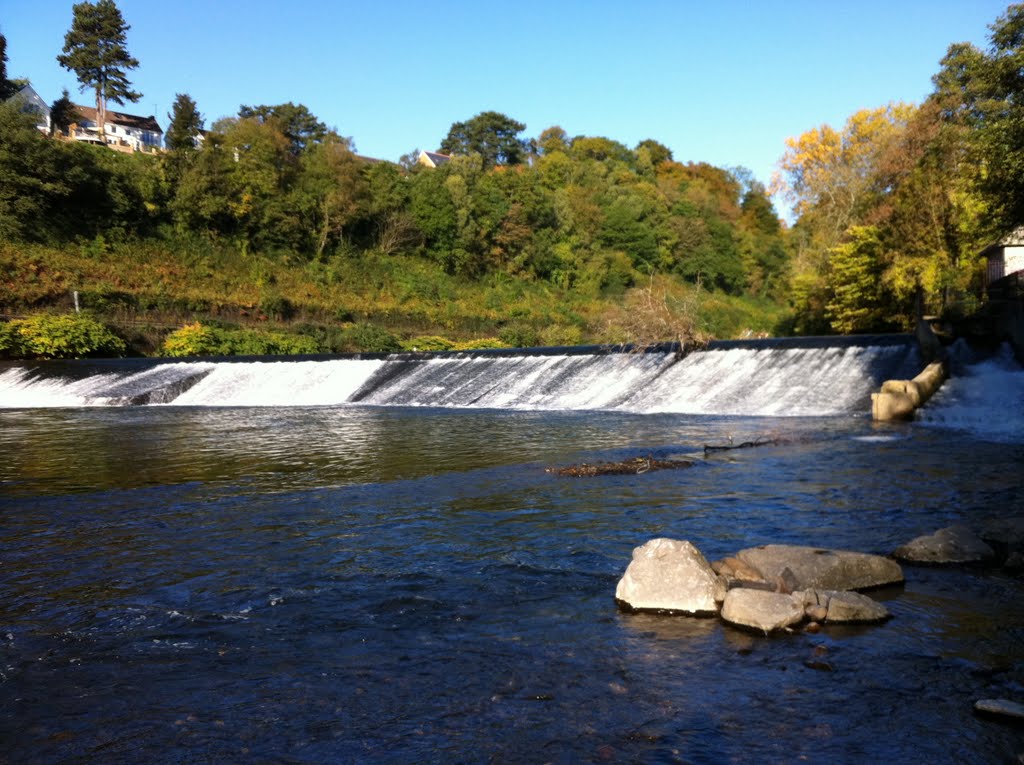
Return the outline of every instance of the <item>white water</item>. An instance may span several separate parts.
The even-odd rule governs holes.
[[[0,406],[21,408],[138,405],[223,406],[363,405],[498,408],[529,410],[612,410],[640,413],[670,412],[675,413],[784,416],[866,413],[870,394],[886,377],[906,375],[914,353],[908,345],[809,348],[737,347],[692,353],[680,361],[671,352],[558,355],[442,355],[431,357],[392,356],[385,359],[333,359],[308,361],[196,362],[162,363],[112,371],[99,362],[96,374],[75,380],[60,376],[62,367],[14,367],[0,374]],[[80,367],[77,377],[93,368]]]
[[[986,440],[1008,442],[1021,442],[1024,438],[1024,370],[1016,363],[1008,347],[1004,347],[998,356],[976,363],[954,363],[954,373],[929,403],[918,412],[918,420],[926,425],[963,431]]]

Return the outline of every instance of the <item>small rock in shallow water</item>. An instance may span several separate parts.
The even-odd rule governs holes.
[[[821,622],[826,619],[828,612],[828,607],[821,605],[812,605],[805,608],[805,616],[813,622]]]
[[[804,665],[807,668],[819,671],[827,671],[829,672],[834,671],[834,667],[829,662],[813,658],[805,660]]]
[[[831,592],[828,601],[826,621],[832,623],[867,623],[883,621],[891,615],[883,605],[864,595],[853,592]]]
[[[1008,717],[1019,720],[1024,720],[1024,704],[1004,699],[983,699],[976,702],[974,706],[975,710],[980,712]]]
[[[721,614],[723,619],[732,624],[769,632],[786,628],[803,620],[804,616],[804,609],[801,601],[791,595],[744,588],[737,588],[729,591],[723,604]]]
[[[961,525],[955,525],[940,530],[930,535],[919,536],[895,550],[894,554],[897,558],[916,563],[939,564],[972,563],[990,560],[995,556],[994,551],[979,537],[966,527]]]

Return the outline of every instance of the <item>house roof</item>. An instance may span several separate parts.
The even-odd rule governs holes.
[[[421,158],[426,157],[435,167],[447,163],[451,159],[450,155],[447,155],[437,152],[421,151]]]
[[[38,112],[44,116],[50,115],[50,108],[46,103],[38,94],[30,84],[26,84],[18,90],[15,96],[21,98],[28,107]]]
[[[986,257],[990,257],[994,255],[1001,255],[1003,248],[1011,246],[1024,246],[1024,225],[1009,233],[999,240],[989,245],[982,250],[981,255]]]
[[[145,117],[107,110],[106,117],[107,122],[123,126],[127,128],[133,128],[162,134],[163,132],[153,115]],[[74,108],[83,119],[94,123],[98,120],[96,108],[75,104]]]

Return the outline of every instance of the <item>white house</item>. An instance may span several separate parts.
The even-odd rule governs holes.
[[[431,168],[436,168],[450,161],[451,157],[447,155],[436,152],[421,151],[419,156],[417,162]]]
[[[163,144],[163,132],[153,115],[145,117],[107,110],[104,131],[107,144],[123,151],[158,151]],[[99,142],[97,110],[93,107],[75,105],[75,109],[79,116],[78,122],[72,126],[71,137],[76,140]]]
[[[1020,227],[998,242],[987,247],[982,253],[987,259],[987,283],[990,285],[1002,279],[1024,271],[1024,227]]]
[[[46,135],[50,135],[51,125],[51,113],[49,107],[33,88],[30,84],[26,84],[11,98],[19,100],[22,104],[21,110],[26,113],[36,114],[36,127]]]

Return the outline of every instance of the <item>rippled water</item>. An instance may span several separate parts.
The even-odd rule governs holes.
[[[909,538],[959,520],[974,525],[1009,512],[1024,513],[1024,446],[983,442],[918,426],[878,427],[861,418],[770,419],[346,407],[202,409],[149,407],[120,409],[0,410],[0,761],[19,762],[797,762],[1011,762],[1024,748],[1023,729],[972,714],[976,698],[1024,696],[1024,585],[994,571],[907,568],[907,586],[879,594],[896,617],[882,626],[843,628],[764,639],[706,620],[622,614],[614,606],[613,591],[634,547],[657,535],[690,539],[711,559],[766,541],[811,544],[886,553]],[[548,466],[649,454],[661,457],[700,453],[703,445],[770,435],[785,443],[699,458],[692,469],[590,479],[564,479],[543,471]]]

